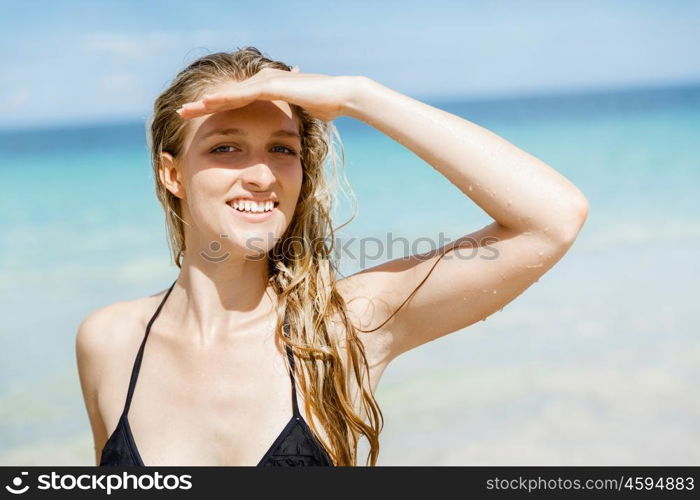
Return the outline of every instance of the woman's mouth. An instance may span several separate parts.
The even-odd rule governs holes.
[[[261,222],[270,219],[278,209],[279,202],[270,200],[261,202],[257,202],[250,200],[233,200],[227,203],[227,204],[237,217],[249,222]]]

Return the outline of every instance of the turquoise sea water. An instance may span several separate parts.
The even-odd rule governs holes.
[[[700,325],[696,305],[700,246],[700,85],[609,93],[475,102],[438,102],[430,103],[486,127],[559,170],[585,193],[591,206],[588,222],[571,251],[550,272],[501,312],[476,325],[406,353],[388,368],[378,392],[386,420],[380,463],[387,464],[639,464],[700,463],[700,396]],[[178,273],[169,262],[162,211],[155,198],[142,122],[0,132],[0,453],[0,463],[91,463],[92,445],[75,367],[73,336],[87,313],[111,302],[151,294],[167,287]],[[456,238],[490,223],[490,218],[435,170],[390,138],[357,121],[343,118],[336,121],[345,145],[348,177],[359,200],[359,216],[339,237],[415,238]],[[386,259],[341,262],[345,274]],[[338,212],[340,224],[351,213],[347,208]]]

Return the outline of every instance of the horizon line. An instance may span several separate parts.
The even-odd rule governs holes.
[[[700,87],[700,79],[684,81],[645,83],[626,85],[592,86],[573,89],[554,89],[550,90],[513,93],[447,95],[435,94],[424,94],[416,99],[432,105],[443,104],[478,103],[488,103],[492,104],[531,99],[536,100],[551,98],[558,98],[613,95],[618,94],[630,94],[677,89]],[[28,122],[18,125],[0,122],[0,133],[77,128],[93,126],[127,125],[132,124],[145,124],[148,117],[132,114],[123,116],[112,115],[101,118],[97,116],[88,116],[65,120],[59,119],[42,122]]]

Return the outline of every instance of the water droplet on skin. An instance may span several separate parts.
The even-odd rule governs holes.
[[[543,256],[543,252],[541,250],[539,253],[538,251],[538,256],[542,257]]]
[[[497,290],[494,289],[493,292],[493,294],[497,294]]]
[[[472,191],[473,190],[473,186],[471,185],[468,186],[468,191]]]
[[[507,205],[510,206],[511,206],[512,203],[510,199],[507,200]]]

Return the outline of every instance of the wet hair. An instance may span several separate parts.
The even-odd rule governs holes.
[[[335,189],[342,185],[337,164],[345,165],[342,144],[334,124],[314,118],[300,106],[289,104],[299,123],[302,149],[300,155],[303,173],[300,195],[293,217],[280,240],[268,254],[269,283],[278,297],[276,339],[292,347],[297,362],[295,368],[303,376],[296,376],[304,401],[310,427],[329,452],[335,465],[357,465],[358,440],[364,437],[370,445],[366,464],[376,466],[379,450],[379,435],[383,426],[383,416],[369,384],[369,368],[363,345],[354,326],[347,316],[347,305],[336,288],[337,265],[334,254],[335,230],[330,215]],[[198,100],[213,87],[227,80],[242,81],[267,68],[291,71],[292,67],[267,57],[255,47],[244,47],[232,52],[211,53],[197,59],[181,70],[155,101],[152,115],[146,127],[157,196],[165,212],[167,236],[173,262],[179,267],[187,250],[181,200],[167,189],[160,180],[161,156],[164,151],[176,157],[182,153],[189,122],[175,112],[184,103]],[[359,408],[355,407],[348,385],[350,377],[354,377],[359,396]],[[344,333],[340,339],[336,333],[334,318],[340,319]],[[290,326],[289,336],[285,335],[282,328],[285,316]],[[327,435],[327,440],[319,434],[316,419]],[[341,350],[347,359],[343,363]]]

